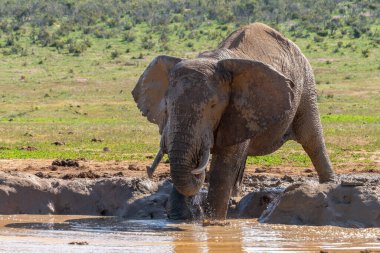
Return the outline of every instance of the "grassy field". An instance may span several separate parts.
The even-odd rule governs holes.
[[[0,118],[0,158],[83,158],[101,160],[147,160],[146,156],[157,152],[159,141],[158,128],[145,119],[138,110],[130,93],[140,75],[149,62],[158,54],[166,54],[188,58],[195,56],[198,52],[215,47],[228,33],[234,29],[233,25],[221,27],[213,23],[206,23],[195,32],[203,31],[201,35],[191,40],[188,33],[180,40],[169,36],[166,48],[142,49],[137,42],[126,42],[122,37],[107,39],[90,38],[92,46],[77,57],[65,52],[60,54],[54,47],[42,47],[30,44],[27,37],[23,37],[18,43],[26,49],[25,55],[14,55],[0,54],[0,93],[1,97]],[[334,38],[326,37],[316,43],[313,34],[306,38],[295,38],[291,32],[285,34],[294,40],[311,62],[316,76],[320,110],[328,149],[334,165],[343,167],[347,164],[359,164],[369,169],[377,166],[380,159],[380,49],[365,36],[354,40],[344,36]],[[283,148],[269,156],[249,158],[249,163],[261,166],[311,166],[310,162],[298,143],[288,142]],[[148,33],[148,26],[141,24],[134,28],[135,35]],[[158,35],[153,35],[152,41],[159,41]],[[60,142],[65,145],[56,145],[52,142]],[[95,138],[103,141],[91,141]],[[110,151],[103,151],[106,146]],[[379,30],[380,26],[371,28]]]

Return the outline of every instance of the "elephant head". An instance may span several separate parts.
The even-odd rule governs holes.
[[[202,186],[205,176],[205,170],[211,151],[216,152],[220,147],[236,144],[251,138],[269,128],[272,124],[286,116],[286,112],[290,109],[294,96],[292,91],[293,83],[270,66],[258,61],[235,59],[218,60],[213,58],[197,58],[188,60],[167,56],[158,56],[149,65],[141,76],[132,93],[139,108],[149,121],[158,125],[161,136],[160,149],[151,167],[151,174],[154,170],[164,153],[168,153],[170,161],[170,171],[174,185],[179,192],[186,196],[194,196]]]

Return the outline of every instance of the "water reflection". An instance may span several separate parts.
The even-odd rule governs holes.
[[[204,227],[199,223],[176,223],[165,220],[127,220],[120,218],[108,217],[29,215],[16,215],[12,216],[0,215],[0,251],[12,249],[16,252],[29,252],[54,251],[58,248],[60,252],[69,252],[78,251],[82,252],[101,251],[113,252],[128,251],[148,253],[149,252],[188,252],[195,253],[218,252],[249,252],[283,250],[297,250],[310,251],[348,249],[355,250],[363,250],[367,249],[380,250],[380,228],[366,229],[353,229],[334,227],[308,227],[261,224],[254,220],[231,220],[231,224],[223,227],[217,226]],[[78,241],[86,241],[89,245],[82,246],[72,245],[68,243]]]
[[[201,224],[185,225],[184,230],[174,234],[173,247],[174,252],[194,252],[198,253],[215,252],[243,252],[242,237],[242,232],[240,226],[236,225],[227,226],[223,227],[215,226],[203,227]]]

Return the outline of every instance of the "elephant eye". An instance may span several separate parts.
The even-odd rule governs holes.
[[[216,105],[216,103],[212,103],[214,104],[211,104],[211,108],[214,108]]]

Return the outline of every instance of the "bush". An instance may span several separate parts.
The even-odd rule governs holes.
[[[124,33],[123,40],[127,42],[131,42],[135,41],[136,37],[134,33],[132,31],[128,31],[130,32]]]
[[[120,52],[116,50],[114,51],[112,51],[111,54],[111,58],[114,59],[120,56]]]
[[[41,29],[37,35],[37,42],[38,40],[40,44],[45,47],[46,46],[50,45],[52,42],[52,38],[50,34],[45,29],[44,27],[43,29]]]
[[[62,38],[56,38],[52,41],[51,46],[52,46],[56,48],[58,50],[63,49],[66,43],[66,41]]]
[[[329,34],[328,33],[327,31],[319,31],[316,33],[318,36],[325,37]]]
[[[113,34],[111,30],[109,29],[107,29],[101,26],[99,26],[94,29],[93,33],[96,38],[103,38],[107,39],[111,37],[112,37]]]
[[[352,31],[352,37],[355,38],[360,38],[361,37],[361,33],[359,29],[356,27],[354,27]]]
[[[5,43],[5,47],[13,46],[15,42],[15,40],[13,34],[12,34],[6,38]]]
[[[369,54],[370,52],[368,48],[361,51],[363,57],[368,58],[369,56]]]
[[[129,30],[133,28],[133,26],[132,22],[128,21],[123,24],[123,29],[125,30]]]
[[[85,51],[86,51],[88,46],[86,44],[83,40],[77,40],[69,39],[68,42],[68,49],[69,53],[70,53],[77,56],[81,54]]]
[[[142,45],[141,43],[142,48],[147,49],[152,49],[155,45],[155,43],[153,42],[151,37],[146,36],[142,38]]]
[[[27,54],[28,54],[26,49],[17,44],[16,44],[12,46],[7,50],[4,50],[3,53],[3,55],[7,56],[8,55],[16,55],[18,54],[22,56],[27,56]]]
[[[314,36],[313,40],[314,38],[314,42],[318,43],[323,42],[324,38],[323,40],[323,37],[317,35],[315,36]]]

